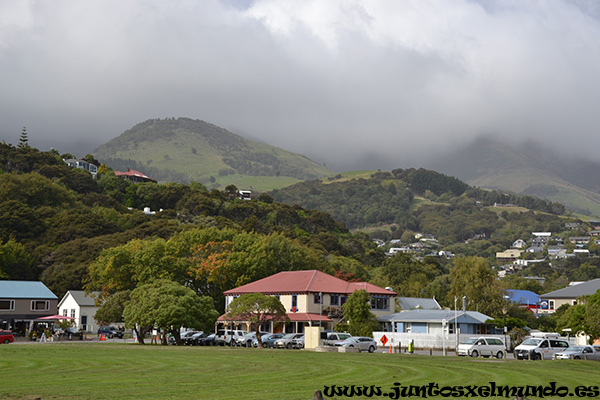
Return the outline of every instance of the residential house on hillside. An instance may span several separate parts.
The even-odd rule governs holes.
[[[63,160],[67,165],[73,168],[75,168],[82,169],[91,173],[92,177],[96,177],[97,175],[98,167],[95,165],[84,160],[72,159],[65,159],[67,160]]]
[[[526,247],[526,243],[525,241],[521,239],[517,239],[512,245],[512,248],[518,249],[522,249]]]
[[[57,296],[40,281],[18,281],[4,280],[0,282],[0,328],[10,330],[24,335],[34,324],[39,318],[56,314],[58,300]]]
[[[508,249],[503,252],[497,252],[496,255],[496,260],[501,263],[510,262],[512,262],[516,260],[521,257],[523,250],[517,249]]]
[[[95,299],[99,296],[99,292],[92,292],[90,296],[86,295],[84,291],[76,290],[70,290],[63,296],[58,305],[58,314],[75,318],[74,325],[77,329],[80,329],[86,332],[96,332],[98,328],[98,324],[94,319],[95,314],[99,308],[96,304]]]
[[[156,180],[138,171],[127,168],[127,172],[115,171],[116,176],[122,179],[126,179],[134,183],[140,183],[149,182],[156,183]]]
[[[539,312],[548,313],[552,313],[562,305],[564,304],[573,305],[578,303],[580,297],[593,294],[600,290],[600,278],[577,284],[561,289],[540,295],[540,308]]]
[[[276,274],[225,292],[227,308],[232,301],[240,295],[252,293],[260,293],[277,297],[285,307],[290,322],[285,327],[272,322],[262,326],[261,330],[272,332],[301,333],[306,326],[322,326],[327,330],[332,330],[334,323],[339,322],[342,316],[342,307],[353,292],[357,290],[365,289],[371,295],[371,310],[377,317],[386,315],[394,311],[396,292],[364,282],[347,282],[317,270],[285,271]],[[229,320],[225,314],[218,318],[218,324],[238,327],[249,328],[247,321],[239,321]]]

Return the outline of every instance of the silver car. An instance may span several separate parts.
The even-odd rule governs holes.
[[[368,337],[352,337],[335,343],[334,346],[339,347],[344,347],[357,348],[361,351],[367,351],[373,353],[377,349],[377,345],[376,341],[372,338]]]
[[[600,346],[582,345],[570,346],[567,350],[555,354],[555,359],[579,359],[596,360],[600,360]]]
[[[274,343],[274,347],[277,348],[283,348],[290,349],[296,346],[297,340],[304,337],[304,333],[290,333],[281,338],[276,340]]]

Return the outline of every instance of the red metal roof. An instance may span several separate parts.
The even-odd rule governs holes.
[[[135,177],[146,180],[151,180],[153,181],[154,179],[138,171],[134,170],[128,168],[126,172],[116,171],[115,170],[115,175],[118,176],[130,176]]]
[[[357,290],[364,289],[371,294],[378,294],[382,295],[395,296],[395,292],[364,282],[356,282],[350,283],[317,270],[307,270],[305,271],[284,271],[242,286],[224,292],[224,296],[233,295],[238,295],[252,293],[275,294],[310,293],[325,293],[350,294]]]

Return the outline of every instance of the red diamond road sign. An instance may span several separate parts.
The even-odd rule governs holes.
[[[388,340],[388,338],[384,335],[383,335],[380,340],[383,345],[385,346]]]

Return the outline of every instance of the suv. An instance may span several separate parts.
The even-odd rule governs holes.
[[[10,331],[0,331],[0,343],[7,344],[14,342],[14,336],[12,332]]]
[[[328,333],[326,339],[323,340],[323,345],[326,346],[332,346],[337,342],[342,341],[347,339],[352,336],[348,333],[329,332],[331,333]]]
[[[223,346],[225,345],[232,346],[236,346],[236,339],[243,337],[246,333],[246,331],[240,330],[219,329],[216,334],[214,341],[215,345],[219,345]]]
[[[123,338],[123,332],[113,327],[104,326],[100,326],[98,330],[98,335],[102,334],[106,335],[107,338],[115,338],[113,337]]]
[[[458,356],[468,356],[477,357],[482,356],[487,357],[494,356],[497,358],[503,358],[506,352],[506,347],[503,341],[497,338],[491,337],[472,337],[461,342],[458,347]]]
[[[565,340],[559,338],[558,334],[548,334],[546,335],[536,335],[529,338],[515,348],[514,355],[516,359],[529,359],[533,360],[552,359],[555,353],[566,351],[570,344]]]

